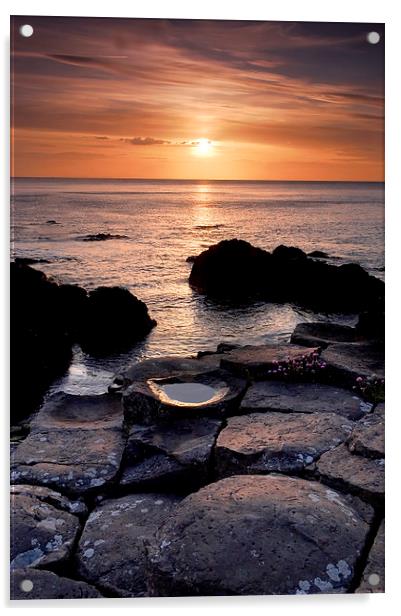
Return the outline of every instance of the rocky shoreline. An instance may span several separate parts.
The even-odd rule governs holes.
[[[355,379],[355,365],[368,372],[373,362],[378,366],[378,343],[332,339],[327,342],[327,328],[314,325],[314,347],[295,345],[244,347],[220,346],[217,351],[194,358],[163,358],[137,363],[116,376],[109,393],[99,396],[74,396],[60,393],[52,396],[32,419],[28,436],[15,447],[12,456],[12,506],[11,585],[13,598],[82,597],[132,597],[149,596],[384,592],[384,403],[368,401],[349,386]],[[168,383],[212,386],[215,399],[193,405],[162,397],[162,388]],[[324,367],[297,380],[283,372],[285,366],[305,361],[315,367],[318,360]],[[34,594],[21,590],[21,579],[33,581]]]
[[[55,393],[14,434],[11,451],[11,597],[15,599],[220,595],[384,592],[384,361],[382,285],[353,269],[366,295],[347,297],[348,303],[363,311],[355,328],[326,323],[304,323],[297,326],[287,344],[244,346],[221,343],[216,349],[193,357],[161,357],[126,366],[116,375],[107,393],[90,397]],[[123,289],[99,289],[91,293],[71,285],[58,285],[23,263],[16,263],[12,274],[18,286],[15,303],[34,288],[42,293],[28,318],[20,305],[15,321],[20,346],[26,346],[33,361],[38,348],[47,361],[53,359],[52,350],[64,354],[56,369],[66,365],[72,339],[84,345],[89,321],[94,340],[105,341],[105,352],[113,341],[121,342],[133,308],[140,311],[131,342],[154,326],[143,303]],[[226,276],[225,291],[251,291],[240,275],[234,280],[232,254],[239,248],[236,240],[193,258],[192,280],[207,282],[202,292],[213,294],[220,275]],[[309,256],[283,246],[275,256],[241,244],[239,251],[270,265],[278,259],[287,272],[315,271]],[[119,330],[115,322],[100,337],[100,325],[115,300],[124,315]],[[41,373],[40,392],[45,389],[55,370],[44,375],[40,360],[31,377]],[[29,408],[21,406],[22,394],[18,397],[16,419],[29,415]],[[50,327],[42,325],[51,313]],[[28,386],[25,399],[33,394]]]

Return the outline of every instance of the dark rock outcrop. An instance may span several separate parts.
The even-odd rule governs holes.
[[[348,387],[354,387],[356,380],[359,376],[369,378],[374,374],[379,378],[384,378],[384,347],[381,343],[373,342],[360,343],[337,343],[329,345],[322,353],[321,358],[327,365],[327,372],[330,379],[339,384]]]
[[[109,353],[131,345],[148,334],[156,322],[149,317],[146,305],[124,288],[97,288],[88,295],[85,289],[75,285],[65,284],[60,285],[49,279],[41,272],[26,265],[24,261],[17,260],[11,264],[11,415],[13,423],[30,414],[39,404],[43,395],[53,380],[67,369],[72,356],[71,347],[74,342],[81,343],[86,352]]]
[[[318,310],[358,312],[367,308],[374,302],[384,302],[384,283],[368,274],[362,267],[356,264],[345,264],[337,267],[308,257],[301,249],[294,247],[279,246],[271,253],[256,247],[242,240],[233,239],[219,242],[198,255],[193,264],[189,279],[190,285],[199,291],[215,298],[243,299],[258,297],[271,302],[291,302]]]
[[[79,337],[79,341],[84,351],[94,354],[107,354],[111,352],[127,350],[136,342],[146,336],[156,324],[156,321],[150,318],[146,304],[130,293],[127,289],[120,287],[99,287],[89,293],[84,313],[82,317],[82,324]]]
[[[361,336],[355,328],[349,326],[326,322],[305,322],[297,325],[291,336],[291,343],[308,346],[318,346],[325,349],[329,344],[336,342],[354,342],[359,340]]]
[[[117,239],[128,239],[128,236],[119,234],[102,233],[98,233],[96,234],[89,234],[85,236],[77,238],[79,240],[87,242],[94,241],[103,241]]]
[[[103,598],[97,589],[84,582],[61,577],[50,571],[44,570],[37,570],[29,568],[15,570],[11,572],[10,583],[10,596],[11,600],[75,599],[82,599]]]
[[[330,258],[330,254],[329,256],[328,253],[319,250],[315,250],[307,254],[308,257],[325,259]]]
[[[149,547],[149,591],[155,596],[302,594],[329,592],[346,592],[353,579],[355,566],[365,542],[372,513],[370,506],[360,510],[356,499],[349,499],[319,483],[277,475],[236,476],[216,482],[185,498],[160,528]]]

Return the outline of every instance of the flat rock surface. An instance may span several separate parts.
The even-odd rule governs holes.
[[[297,472],[314,462],[321,454],[337,446],[348,438],[352,429],[352,423],[340,416],[333,414],[292,414],[275,412],[275,413],[259,413],[229,418],[227,424],[218,437],[215,452],[216,467],[219,476],[272,472]]]
[[[308,348],[291,344],[267,344],[269,345],[249,346],[245,346],[231,351],[224,354],[220,363],[222,368],[228,369],[243,376],[253,378],[263,378],[268,370],[274,367],[278,363],[299,359],[305,356],[309,356],[318,351],[318,348]]]
[[[382,345],[375,343],[355,343],[351,344],[341,343],[337,343],[331,345],[321,353],[321,359],[327,363],[328,368],[337,382],[343,383],[347,385],[355,385],[355,379],[359,376],[370,377],[374,374],[380,378],[384,378],[384,349]]]
[[[95,583],[100,588],[106,589],[120,596],[147,596],[146,577],[145,542],[150,539],[165,518],[173,513],[180,500],[178,497],[146,493],[148,494],[133,494],[122,498],[105,501],[90,514],[79,543],[77,558],[78,571],[85,580]]]
[[[315,322],[309,323],[301,323],[297,325],[291,337],[291,343],[308,346],[317,346],[325,348],[330,344],[334,342],[353,342],[357,341],[359,337],[355,328],[349,326],[332,323]]]
[[[128,463],[123,469],[120,480],[120,487],[125,490],[141,490],[148,489],[165,491],[170,490],[179,493],[183,490],[187,489],[188,484],[193,483],[195,479],[190,469],[182,465],[176,460],[164,454],[155,454],[145,458],[134,464]]]
[[[240,411],[246,413],[253,412],[276,411],[310,413],[335,413],[353,420],[361,418],[372,407],[345,389],[322,384],[304,383],[293,383],[281,381],[259,381],[249,387],[240,405]]]
[[[145,382],[151,378],[163,378],[185,373],[190,374],[195,374],[201,371],[213,370],[219,365],[210,361],[210,363],[201,361],[199,359],[173,356],[167,356],[161,358],[144,360],[131,365],[116,376],[115,381],[122,384],[126,387],[133,382]]]
[[[49,571],[28,568],[24,569],[18,569],[11,572],[10,585],[10,598],[13,600],[56,599],[72,599],[95,598],[100,598],[103,596],[95,588],[82,581],[78,581],[59,576]]]
[[[29,491],[29,486],[14,486],[11,491],[11,535],[10,552],[11,570],[35,566],[45,566],[68,559],[71,554],[71,550],[80,528],[78,517],[70,512],[74,510],[74,504],[63,496],[45,488]]]
[[[375,412],[358,422],[351,435],[348,445],[351,452],[371,458],[385,458],[385,429],[384,416],[379,412]]]
[[[113,481],[119,469],[126,438],[123,431],[123,414],[120,401],[117,396],[107,394],[98,396],[75,396],[62,393],[53,395],[39,412],[32,422],[30,435],[17,447],[13,455],[11,479],[13,483],[29,483],[48,486],[77,495],[92,491]]]
[[[368,525],[351,502],[336,492],[319,483],[277,475],[233,476],[209,485],[184,499],[174,512],[160,528],[149,547],[149,587],[151,595],[160,596],[276,594],[299,594],[346,591],[353,578],[355,564],[365,541]]]
[[[366,566],[364,570],[361,582],[356,592],[359,593],[383,593],[385,590],[385,523],[383,519],[369,554]]]
[[[385,463],[384,459],[369,459],[359,455],[352,454],[346,445],[343,444],[333,450],[323,454],[317,463],[317,470],[321,478],[331,484],[343,490],[351,492],[368,500],[381,500],[384,498],[385,482]]]

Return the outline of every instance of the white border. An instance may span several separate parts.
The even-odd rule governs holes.
[[[399,493],[400,469],[401,408],[399,404],[399,366],[397,336],[399,332],[400,276],[397,260],[400,242],[400,192],[401,93],[399,68],[401,25],[399,3],[394,0],[337,0],[330,3],[319,0],[280,0],[276,2],[249,0],[240,3],[233,0],[203,0],[199,4],[181,0],[139,2],[114,0],[110,3],[69,0],[65,3],[37,0],[33,2],[16,1],[3,3],[0,20],[2,60],[1,64],[3,92],[1,99],[2,110],[3,160],[8,162],[8,112],[9,14],[126,17],[149,17],[323,21],[386,22],[386,288],[387,346],[386,363],[387,407],[386,452],[387,456],[386,595],[279,597],[257,597],[174,599],[159,599],[16,602],[7,604],[8,588],[7,570],[8,560],[7,550],[3,548],[0,576],[2,604],[18,611],[28,607],[32,614],[47,608],[58,609],[74,609],[89,615],[99,609],[128,609],[140,613],[150,613],[160,610],[167,616],[190,611],[203,616],[204,611],[226,610],[233,614],[239,614],[249,608],[256,614],[265,614],[269,610],[279,610],[281,614],[293,613],[313,615],[338,616],[339,611],[360,615],[377,614],[378,610],[395,608],[398,598],[400,539],[397,499]],[[6,299],[2,304],[1,389],[4,395],[1,411],[4,452],[2,459],[2,486],[7,489],[8,444],[7,399],[8,377],[8,307]],[[8,187],[9,169],[3,161],[1,180],[2,210],[2,256],[1,281],[3,297],[7,298],[8,274]],[[4,547],[8,545],[7,490],[4,489],[1,511]]]

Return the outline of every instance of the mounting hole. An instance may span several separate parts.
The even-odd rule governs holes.
[[[370,575],[369,574],[368,581],[371,586],[377,586],[380,582],[380,577],[378,574],[374,574],[374,573]]]
[[[375,31],[372,31],[367,34],[367,41],[371,44],[378,44],[381,38],[379,33]]]
[[[20,26],[19,31],[22,37],[30,37],[32,36],[34,31],[32,26],[28,24],[23,24],[25,25]]]
[[[20,583],[20,587],[22,591],[27,593],[32,591],[34,585],[31,579],[25,579]]]

